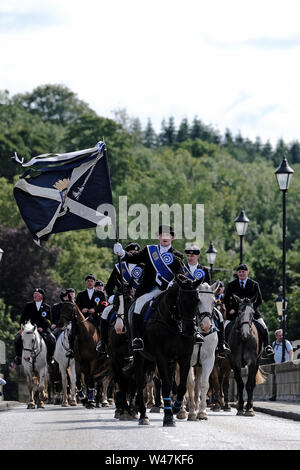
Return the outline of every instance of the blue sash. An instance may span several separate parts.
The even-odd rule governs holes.
[[[172,253],[166,252],[161,255],[159,249],[157,245],[147,245],[147,249],[152,263],[156,271],[165,281],[169,283],[174,279],[174,275],[172,271],[168,268],[168,264],[172,263],[174,258]]]
[[[136,289],[138,285],[138,281],[141,276],[143,271],[142,268],[141,268],[137,266],[133,269],[131,275],[128,266],[126,262],[121,262],[122,271],[123,279],[129,284],[131,278],[133,282],[132,287]],[[115,266],[119,274],[119,264],[116,264]]]
[[[125,261],[121,262],[122,272],[123,279],[129,284],[131,277],[131,276],[127,265]],[[116,270],[117,268],[118,273],[120,273],[119,266],[119,264],[115,264]]]
[[[205,277],[205,271],[199,268],[195,269],[193,275],[186,265],[184,265],[184,270],[185,274],[188,278],[192,280],[201,279]]]

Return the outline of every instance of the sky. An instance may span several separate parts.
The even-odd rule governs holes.
[[[32,91],[35,87],[46,84],[61,84],[67,86],[101,116],[113,119],[115,111],[125,109],[130,117],[139,118],[144,126],[150,118],[156,132],[160,130],[162,120],[173,116],[177,128],[184,117],[191,123],[195,116],[224,135],[226,129],[254,141],[256,137],[275,146],[281,137],[287,144],[300,139],[299,115],[300,107],[300,0],[165,0],[30,0],[0,0],[0,90],[8,90],[11,95]]]

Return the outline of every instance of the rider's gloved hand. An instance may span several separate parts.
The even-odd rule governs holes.
[[[115,243],[114,246],[114,253],[122,258],[125,256],[125,251],[122,246],[121,243]]]

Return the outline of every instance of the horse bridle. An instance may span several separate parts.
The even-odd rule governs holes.
[[[42,349],[41,344],[41,337],[38,346],[39,346],[37,350],[35,350],[34,346],[37,342],[38,338],[32,332],[28,332],[24,334],[31,334],[35,336],[32,339],[32,344],[33,348],[29,349],[30,348],[23,348],[24,351],[28,351],[31,353],[31,357],[34,359],[40,354]],[[37,351],[39,352],[36,352]]]

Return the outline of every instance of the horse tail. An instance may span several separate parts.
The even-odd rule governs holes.
[[[268,374],[267,373],[263,371],[263,369],[259,366],[255,379],[255,381],[256,385],[263,384],[267,379]]]

